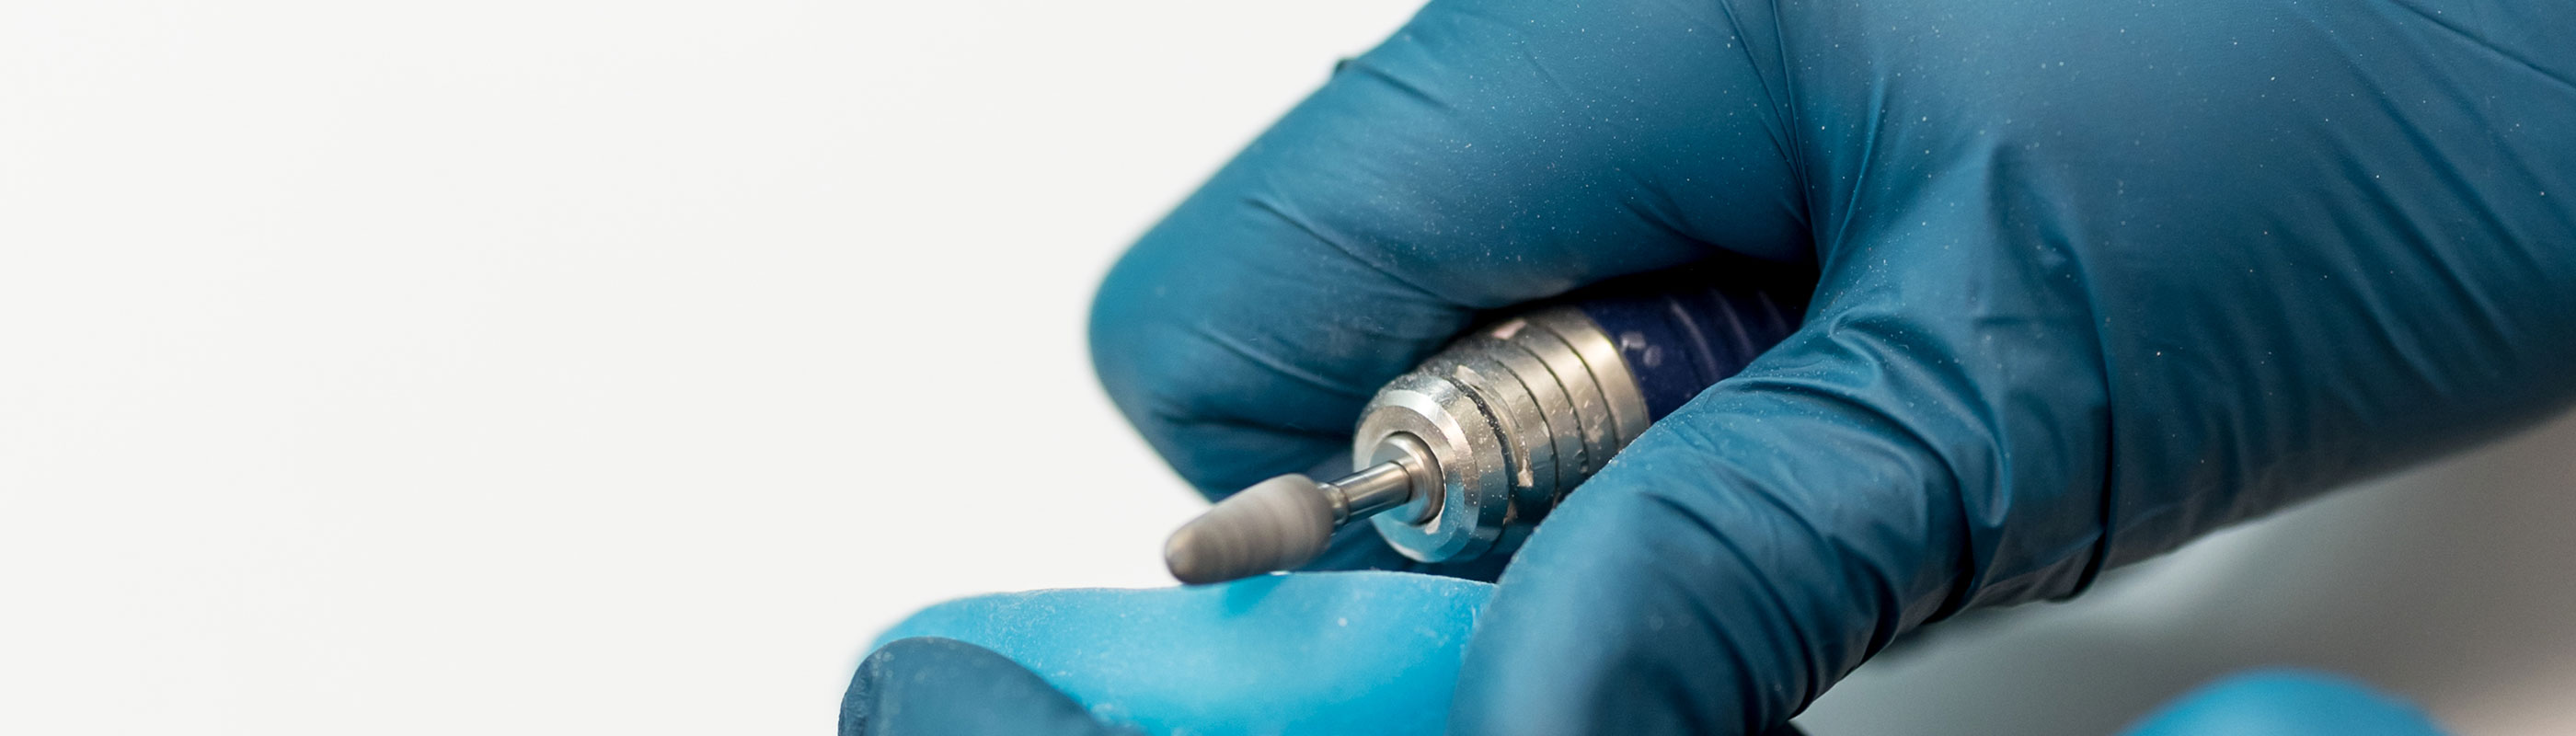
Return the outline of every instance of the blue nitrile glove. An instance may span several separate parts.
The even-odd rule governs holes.
[[[2072,596],[2098,574],[2348,481],[2453,449],[2565,406],[2576,383],[2576,3],[2563,2],[2184,0],[2076,2],[1570,2],[1442,0],[1328,82],[1143,238],[1106,278],[1092,316],[1093,358],[1116,403],[1187,479],[1212,495],[1318,462],[1343,446],[1357,409],[1374,390],[1490,310],[1725,252],[1814,261],[1822,276],[1803,331],[1655,426],[1553,514],[1512,563],[1469,647],[1450,726],[1461,733],[1743,733],[1781,722],[1899,634],[1967,607]]]

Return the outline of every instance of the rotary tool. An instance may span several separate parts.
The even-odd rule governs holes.
[[[1417,562],[1453,562],[1512,551],[1550,510],[1649,426],[1788,335],[1799,323],[1813,278],[1783,278],[1779,269],[1749,268],[1713,283],[1703,274],[1692,274],[1689,288],[1616,289],[1528,311],[1475,329],[1384,386],[1362,410],[1353,444],[1354,473],[1322,483],[1302,474],[1281,475],[1237,492],[1176,531],[1166,544],[1166,561],[1175,579],[1192,584],[1212,583],[1298,567],[1322,552],[1336,529],[1366,518],[1392,547]],[[1642,283],[1670,287],[1670,277]]]

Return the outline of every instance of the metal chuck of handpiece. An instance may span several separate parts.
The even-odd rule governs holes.
[[[1175,579],[1196,585],[1301,567],[1324,549],[1336,528],[1367,518],[1396,550],[1417,561],[1446,562],[1511,551],[1567,493],[1602,467],[1651,423],[1644,397],[1615,340],[1579,308],[1552,306],[1472,332],[1382,388],[1363,410],[1354,441],[1355,473],[1324,483],[1296,474],[1274,477],[1229,497],[1173,534],[1166,545],[1166,561]]]

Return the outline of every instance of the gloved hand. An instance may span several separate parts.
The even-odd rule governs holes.
[[[1747,733],[1781,722],[1899,634],[1965,608],[2075,595],[2096,575],[2342,483],[2462,446],[2564,406],[2576,381],[2576,4],[2561,2],[2182,0],[2086,2],[1700,2],[1436,0],[1384,46],[1354,60],[1144,237],[1106,278],[1092,316],[1093,358],[1115,402],[1187,479],[1212,495],[1319,462],[1339,449],[1369,393],[1491,310],[1724,252],[1813,262],[1822,275],[1803,331],[1655,426],[1551,515],[1508,568],[1468,650],[1449,725],[1458,733]]]

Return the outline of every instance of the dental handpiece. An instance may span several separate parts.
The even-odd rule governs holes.
[[[1786,337],[1798,325],[1812,281],[1757,268],[1734,279],[1699,279],[1696,286],[1623,292],[1534,309],[1475,329],[1384,386],[1362,410],[1353,444],[1354,473],[1322,483],[1298,473],[1272,478],[1238,492],[1178,529],[1165,545],[1166,563],[1175,578],[1189,584],[1212,583],[1300,567],[1322,552],[1337,529],[1367,519],[1393,548],[1417,562],[1453,562],[1512,551],[1553,508],[1649,426]]]

